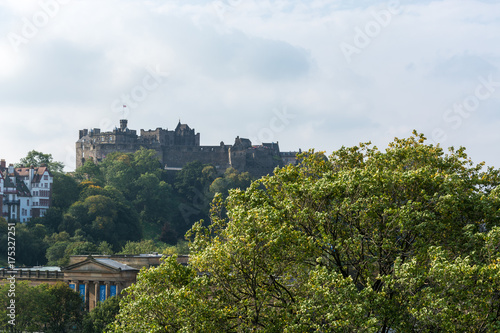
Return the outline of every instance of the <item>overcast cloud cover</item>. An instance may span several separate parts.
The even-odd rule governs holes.
[[[481,0],[407,1],[301,0],[171,0],[167,1],[107,0],[46,0],[38,1],[0,0],[0,130],[1,136],[0,157],[15,164],[32,149],[51,154],[69,170],[74,169],[74,148],[79,128],[113,129],[122,117],[127,117],[131,129],[174,128],[179,120],[200,132],[202,145],[217,145],[221,141],[233,144],[235,136],[248,137],[254,143],[278,141],[282,151],[314,148],[330,152],[341,147],[369,141],[383,149],[395,136],[408,137],[413,129],[423,132],[431,141],[445,146],[465,146],[474,162],[500,167],[499,143],[500,139],[500,2]]]

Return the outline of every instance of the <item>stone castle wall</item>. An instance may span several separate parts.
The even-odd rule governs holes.
[[[200,134],[191,129],[188,125],[179,123],[175,130],[167,130],[160,128],[153,130],[141,130],[139,137],[134,130],[127,129],[127,120],[120,120],[120,127],[110,132],[100,132],[100,129],[80,130],[79,139],[76,143],[76,168],[81,166],[90,159],[97,163],[101,161],[112,152],[133,153],[142,147],[155,150],[160,161],[166,168],[181,168],[189,162],[196,161],[215,166],[221,173],[231,166],[241,172],[248,172],[257,177],[271,173],[275,167],[283,165],[278,144],[265,144],[258,146],[252,146],[250,140],[236,137],[234,145],[226,145],[222,142],[217,146],[200,146]]]

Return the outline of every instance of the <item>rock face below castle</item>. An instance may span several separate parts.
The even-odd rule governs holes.
[[[155,150],[162,164],[168,169],[174,170],[179,169],[189,162],[196,161],[206,164],[214,165],[219,172],[223,172],[231,166],[241,172],[248,172],[254,176],[258,177],[272,173],[275,167],[284,165],[279,148],[278,143],[266,143],[256,146],[248,139],[236,137],[234,145],[227,145],[222,142],[217,146],[200,146],[200,134],[186,124],[178,123],[177,127],[173,130],[159,128],[146,131],[141,129],[139,136],[135,130],[130,130],[127,126],[127,120],[120,120],[120,127],[108,132],[102,132],[97,128],[89,130],[85,129],[79,131],[79,139],[76,143],[76,168],[82,166],[90,157],[96,162],[100,162],[109,154],[114,152],[133,153],[142,147]]]

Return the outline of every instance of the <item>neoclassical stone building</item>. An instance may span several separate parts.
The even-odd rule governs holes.
[[[106,255],[84,256],[71,256],[69,265],[65,267],[43,267],[7,269],[0,269],[0,284],[8,283],[7,277],[15,276],[16,281],[29,281],[30,285],[38,285],[43,283],[54,284],[61,281],[67,283],[69,287],[79,293],[85,301],[85,308],[90,311],[95,307],[98,302],[103,301],[109,297],[118,295],[126,288],[136,282],[137,275],[141,268],[158,266],[163,255],[155,254],[144,254],[140,255]],[[177,259],[180,264],[187,265],[188,261],[188,255],[179,255]]]

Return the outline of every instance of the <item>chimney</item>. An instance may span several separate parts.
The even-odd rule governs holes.
[[[9,174],[14,174],[14,166],[13,164],[9,164],[8,171]]]
[[[0,162],[0,168],[4,169],[6,167],[6,163],[5,159],[1,159]]]
[[[120,122],[120,128],[122,131],[126,129],[127,127],[127,122],[129,122],[125,119],[121,119]]]
[[[27,184],[30,191],[31,191],[32,187],[32,184],[34,176],[34,168],[32,164],[29,169],[29,176]]]

